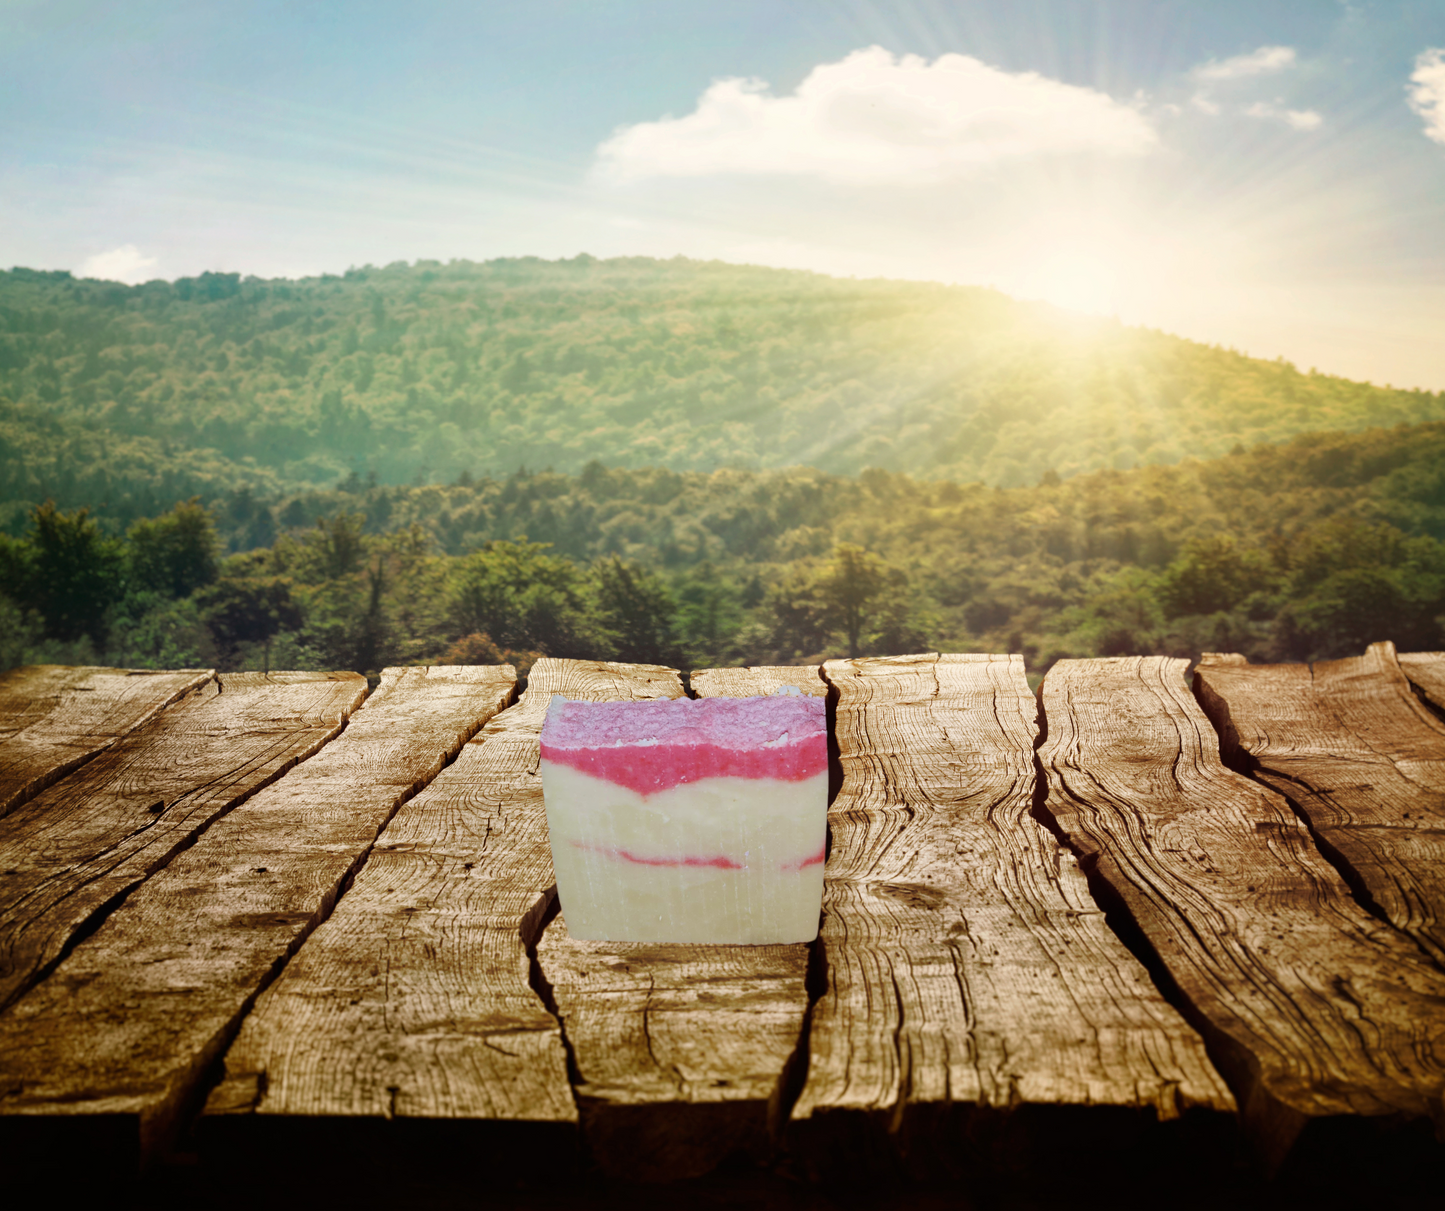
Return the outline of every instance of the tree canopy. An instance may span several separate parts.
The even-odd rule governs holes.
[[[197,494],[209,502],[232,493],[266,497],[329,485],[353,472],[392,485],[504,477],[526,467],[578,475],[593,459],[613,468],[687,472],[808,466],[847,477],[871,467],[920,478],[1016,487],[1089,472],[1212,457],[1314,430],[1344,430],[1445,419],[1445,395],[1363,385],[1105,320],[1086,319],[982,289],[913,282],[840,280],[807,273],[691,261],[577,259],[417,262],[286,282],[218,274],[130,287],[20,269],[0,274],[0,528],[19,535],[38,504],[100,508],[120,527]],[[259,516],[244,524],[242,546],[267,545],[276,535]]]
[[[1089,474],[1009,490],[875,471],[847,477],[808,469],[687,473],[587,466],[575,477],[547,471],[406,488],[350,478],[329,491],[224,498],[209,509],[192,499],[109,538],[94,514],[44,504],[32,510],[22,536],[0,539],[0,655],[7,663],[48,660],[166,666],[349,668],[372,673],[387,664],[512,660],[524,669],[541,653],[700,667],[939,649],[1022,652],[1034,672],[1063,656],[1240,651],[1255,659],[1294,660],[1354,654],[1378,638],[1421,650],[1445,645],[1445,422],[1352,434],[1314,434],[1212,460]],[[215,559],[212,525],[235,538],[264,521],[269,542]]]

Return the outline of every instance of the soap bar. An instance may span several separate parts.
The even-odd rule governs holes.
[[[826,844],[827,752],[825,706],[820,698],[782,694],[767,698],[592,703],[553,698],[541,736],[541,773],[558,893],[570,937],[593,940],[665,942],[780,943],[811,941],[818,931]]]

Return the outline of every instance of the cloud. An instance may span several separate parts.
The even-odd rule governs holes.
[[[693,114],[624,127],[598,148],[598,165],[615,180],[732,174],[809,176],[848,183],[928,183],[1001,161],[1073,153],[1131,156],[1149,152],[1158,140],[1153,126],[1139,111],[1100,92],[1029,73],[1009,73],[962,54],[945,54],[931,63],[914,54],[898,57],[875,45],[813,69],[791,96],[772,96],[763,80],[717,80],[703,93]]]
[[[1316,111],[1280,109],[1273,105],[1263,102],[1255,102],[1242,111],[1246,116],[1262,119],[1279,119],[1295,130],[1304,131],[1316,129],[1323,124],[1323,116]]]
[[[1445,145],[1445,48],[1430,48],[1421,53],[1415,60],[1415,69],[1410,78],[1412,83],[1408,90],[1411,109],[1425,120],[1425,137]]]
[[[1254,76],[1283,69],[1294,64],[1296,57],[1295,48],[1282,46],[1263,46],[1250,53],[1233,57],[1219,62],[1212,61],[1195,68],[1193,73],[1197,78],[1207,80],[1229,80]]]
[[[125,244],[109,251],[92,256],[82,263],[78,271],[79,277],[118,281],[133,284],[146,279],[147,271],[157,264],[156,258],[144,256],[134,244]]]

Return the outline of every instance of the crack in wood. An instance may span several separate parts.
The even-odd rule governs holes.
[[[56,784],[0,821],[0,863],[20,873],[0,881],[4,963],[0,970],[0,1006],[13,1007],[123,905],[156,872],[169,866],[217,823],[336,736],[359,699],[360,677],[294,673],[286,686],[263,686],[255,674],[229,674],[211,679],[145,725],[123,737],[73,775]],[[136,801],[149,802],[159,788],[167,809],[135,826]],[[219,689],[225,678],[236,682],[239,705],[218,706]],[[45,901],[24,915],[16,908],[38,896]],[[3,861],[12,852],[19,860]]]
[[[1028,1105],[1128,1107],[1170,1118],[1188,1110],[1229,1111],[1234,1101],[1206,1058],[1202,1041],[1168,1005],[1090,901],[1085,875],[1046,826],[1036,748],[1040,705],[1028,689],[1018,657],[924,656],[829,662],[824,672],[838,697],[836,733],[845,778],[830,815],[835,846],[829,863],[822,948],[828,960],[828,989],[811,1007],[810,1074],[793,1113],[799,1140],[814,1163],[843,1164],[869,1121],[915,1164],[924,1135],[946,1153],[942,1123],[965,1124]]]
[[[1235,655],[1206,654],[1196,679],[1195,696],[1256,781],[1282,795],[1306,827],[1317,849],[1337,870],[1365,911],[1411,938],[1438,968],[1445,972],[1445,841],[1445,771],[1445,729],[1415,692],[1391,643],[1372,644],[1363,657],[1304,665],[1251,666]],[[1410,656],[1418,676],[1429,676],[1434,662]]]
[[[167,708],[216,678],[213,670],[144,673],[133,670],[40,666],[0,672],[0,740],[5,748],[0,763],[0,819],[63,778],[84,767],[125,736],[153,720]]]
[[[226,813],[129,899],[56,972],[0,1020],[0,1032],[24,1028],[30,1040],[28,1064],[44,1064],[45,1074],[27,1092],[27,1112],[53,1114],[72,1097],[71,1114],[113,1113],[122,1106],[116,1130],[135,1125],[142,1160],[151,1160],[210,1091],[233,1112],[256,1112],[272,1093],[274,1072],[264,1062],[223,1074],[212,1066],[305,941],[333,913],[391,815],[455,757],[486,706],[469,685],[431,699],[410,719],[398,678],[408,684],[427,678],[427,670],[397,670],[343,734],[286,778],[252,790],[243,810]],[[131,1007],[123,1023],[95,1014],[94,1005],[118,1001]],[[74,1099],[66,1090],[82,1072],[93,1091]],[[166,1004],[183,991],[189,1004],[183,1013]],[[272,675],[267,692],[285,693],[288,685]],[[460,670],[437,675],[444,680],[475,676]],[[121,1098],[121,1087],[147,1090]],[[237,1097],[250,1081],[251,1097]],[[108,1080],[118,1092],[104,1093]]]
[[[538,945],[547,928],[560,913],[560,904],[554,884],[549,890],[546,905],[536,928],[523,937],[529,964],[529,984],[557,1024],[562,1046],[565,1052],[567,1076],[575,1097],[577,1089],[584,1083],[578,1068],[574,1049],[568,1037],[565,1018],[559,1011],[554,990],[547,978],[538,956]]]
[[[1293,806],[1258,782],[1229,771],[1221,759],[1234,743],[1252,747],[1236,709],[1216,734],[1193,696],[1208,697],[1212,669],[1201,663],[1192,694],[1182,679],[1183,662],[1159,657],[1059,662],[1041,687],[1054,734],[1039,752],[1050,780],[1048,807],[1078,853],[1094,855],[1088,868],[1111,887],[1157,955],[1239,1097],[1244,1120],[1269,1164],[1280,1164],[1309,1120],[1344,1115],[1422,1115],[1438,1105],[1445,1079],[1445,1025],[1431,1009],[1445,993],[1440,974],[1409,941],[1376,923],[1319,850]],[[1084,763],[1093,773],[1085,779],[1073,772]]]

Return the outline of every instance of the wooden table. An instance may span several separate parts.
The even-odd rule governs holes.
[[[629,1181],[694,1179],[738,1159],[803,1180],[928,1179],[1098,1163],[1106,1154],[1220,1158],[1241,1143],[1268,1174],[1353,1141],[1428,1139],[1445,1112],[1445,657],[1375,645],[1360,659],[1309,666],[1249,666],[1236,656],[1207,656],[1188,683],[1185,661],[1151,657],[1060,662],[1032,695],[1019,656],[933,654],[691,674],[694,696],[752,696],[789,684],[829,701],[834,787],[821,933],[813,945],[742,947],[574,942],[557,907],[537,765],[539,725],[552,694],[591,700],[670,698],[688,693],[674,669],[542,659],[520,699],[508,666],[388,669],[372,692],[357,675],[27,668],[0,676],[0,1153],[13,1165],[47,1153],[122,1175],[192,1151],[223,1169],[324,1145],[347,1153],[407,1137]]]

